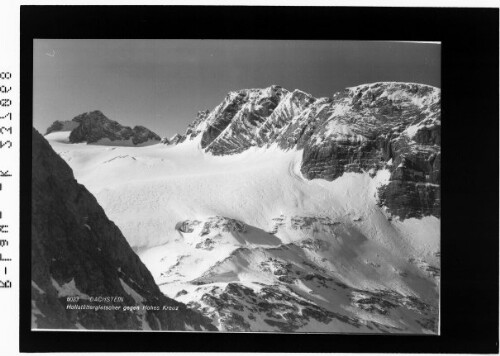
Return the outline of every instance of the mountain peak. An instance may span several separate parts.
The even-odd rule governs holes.
[[[62,121],[56,120],[47,128],[45,135],[48,135],[54,132],[60,132],[71,131],[78,126],[78,123],[74,121],[70,120],[66,121]]]
[[[99,110],[95,110],[89,112],[83,113],[75,117],[70,121],[55,121],[47,130],[46,135],[59,131],[70,131],[69,138],[69,142],[74,143],[78,143],[85,142],[89,144],[95,143],[98,144],[113,144],[134,146],[139,145],[145,145],[159,142],[162,139],[155,133],[143,126],[138,125],[133,128],[121,125],[116,121],[111,120],[107,117]]]
[[[320,178],[334,180],[346,172],[384,169],[385,163],[391,159],[399,164],[408,160],[418,161],[420,166],[415,168],[410,164],[394,169],[394,183],[399,175],[406,174],[416,178],[415,182],[430,183],[424,188],[420,185],[407,185],[407,194],[416,197],[426,189],[427,205],[416,208],[420,203],[402,204],[397,200],[397,194],[401,193],[399,188],[385,190],[386,202],[403,217],[434,214],[439,215],[439,189],[432,184],[439,184],[440,140],[440,89],[425,84],[398,82],[375,82],[348,88],[336,93],[330,98],[317,98],[299,89],[289,91],[275,84],[261,89],[244,89],[232,92],[213,110],[202,115],[190,125],[185,135],[189,140],[201,134],[201,148],[215,155],[224,155],[240,153],[252,147],[264,147],[276,144],[283,150],[304,149],[302,173],[308,179]],[[432,161],[432,165],[425,164],[425,159]]]
[[[90,120],[107,121],[111,121],[99,110],[95,110],[89,112],[83,113],[73,118],[72,120],[76,122],[80,122],[84,120]]]

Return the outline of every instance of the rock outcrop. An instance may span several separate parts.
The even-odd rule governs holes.
[[[64,122],[58,121],[54,122],[47,130],[46,135],[56,131],[71,131],[69,138],[69,142],[74,143],[78,143],[85,142],[89,144],[94,143],[98,143],[106,141],[122,144],[127,143],[131,145],[138,145],[154,143],[158,143],[162,140],[158,135],[145,127],[141,126],[136,126],[132,128],[122,125],[115,121],[110,120],[101,111],[93,111],[76,116],[73,120]]]
[[[53,151],[49,144],[37,131],[33,130],[32,163],[33,174],[32,181],[32,327],[40,329],[98,329],[121,330],[135,329],[144,330],[217,330],[207,318],[162,294],[150,273],[131,248],[118,228],[106,215],[92,194],[75,180],[71,169],[64,160]]]
[[[53,132],[64,131],[71,131],[77,127],[78,127],[79,123],[74,121],[60,121],[56,120],[46,131],[45,135],[47,135]]]
[[[164,137],[160,142],[166,145],[175,145],[183,142],[186,138],[184,135],[181,135],[177,133],[169,139],[166,137]]]
[[[187,129],[185,137],[191,139],[200,136],[201,148],[215,155],[224,155],[240,153],[251,147],[268,147],[274,144],[285,150],[292,149],[304,150],[301,171],[306,179],[323,179],[331,181],[348,172],[375,172],[381,169],[388,169],[391,175],[389,183],[380,188],[379,195],[380,205],[386,206],[389,212],[403,219],[431,215],[440,217],[440,158],[441,152],[440,89],[425,85],[410,83],[381,82],[349,88],[335,94],[330,98],[316,98],[299,90],[289,91],[276,85],[263,89],[247,89],[229,93],[220,105],[210,112],[200,112],[196,120]]]
[[[175,145],[184,141],[187,138],[183,135],[181,135],[177,133],[171,138],[169,144],[174,145]]]

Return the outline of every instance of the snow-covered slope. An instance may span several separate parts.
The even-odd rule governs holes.
[[[345,173],[333,181],[319,179],[309,180],[301,173],[303,150],[295,148],[285,151],[276,144],[269,147],[251,147],[237,154],[218,156],[202,149],[202,134],[173,146],[160,144],[144,147],[109,147],[67,143],[49,136],[51,145],[71,166],[77,179],[93,193],[110,218],[114,221],[150,271],[164,293],[203,312],[222,330],[364,332],[404,332],[417,333],[437,331],[439,284],[439,219],[433,216],[400,220],[378,205],[378,187],[387,183],[391,174],[388,169]]]

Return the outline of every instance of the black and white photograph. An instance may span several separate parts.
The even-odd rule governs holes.
[[[441,42],[334,40],[33,39],[33,128],[32,137],[31,330],[109,330],[227,332],[233,333],[440,334],[441,204]]]

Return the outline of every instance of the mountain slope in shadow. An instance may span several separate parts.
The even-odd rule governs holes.
[[[143,330],[217,330],[207,318],[162,294],[150,273],[131,248],[117,226],[108,219],[104,211],[90,192],[75,180],[72,170],[63,159],[56,154],[42,135],[33,129],[32,164],[32,278],[31,282],[32,306],[32,329],[99,329],[122,330],[136,329]]]

